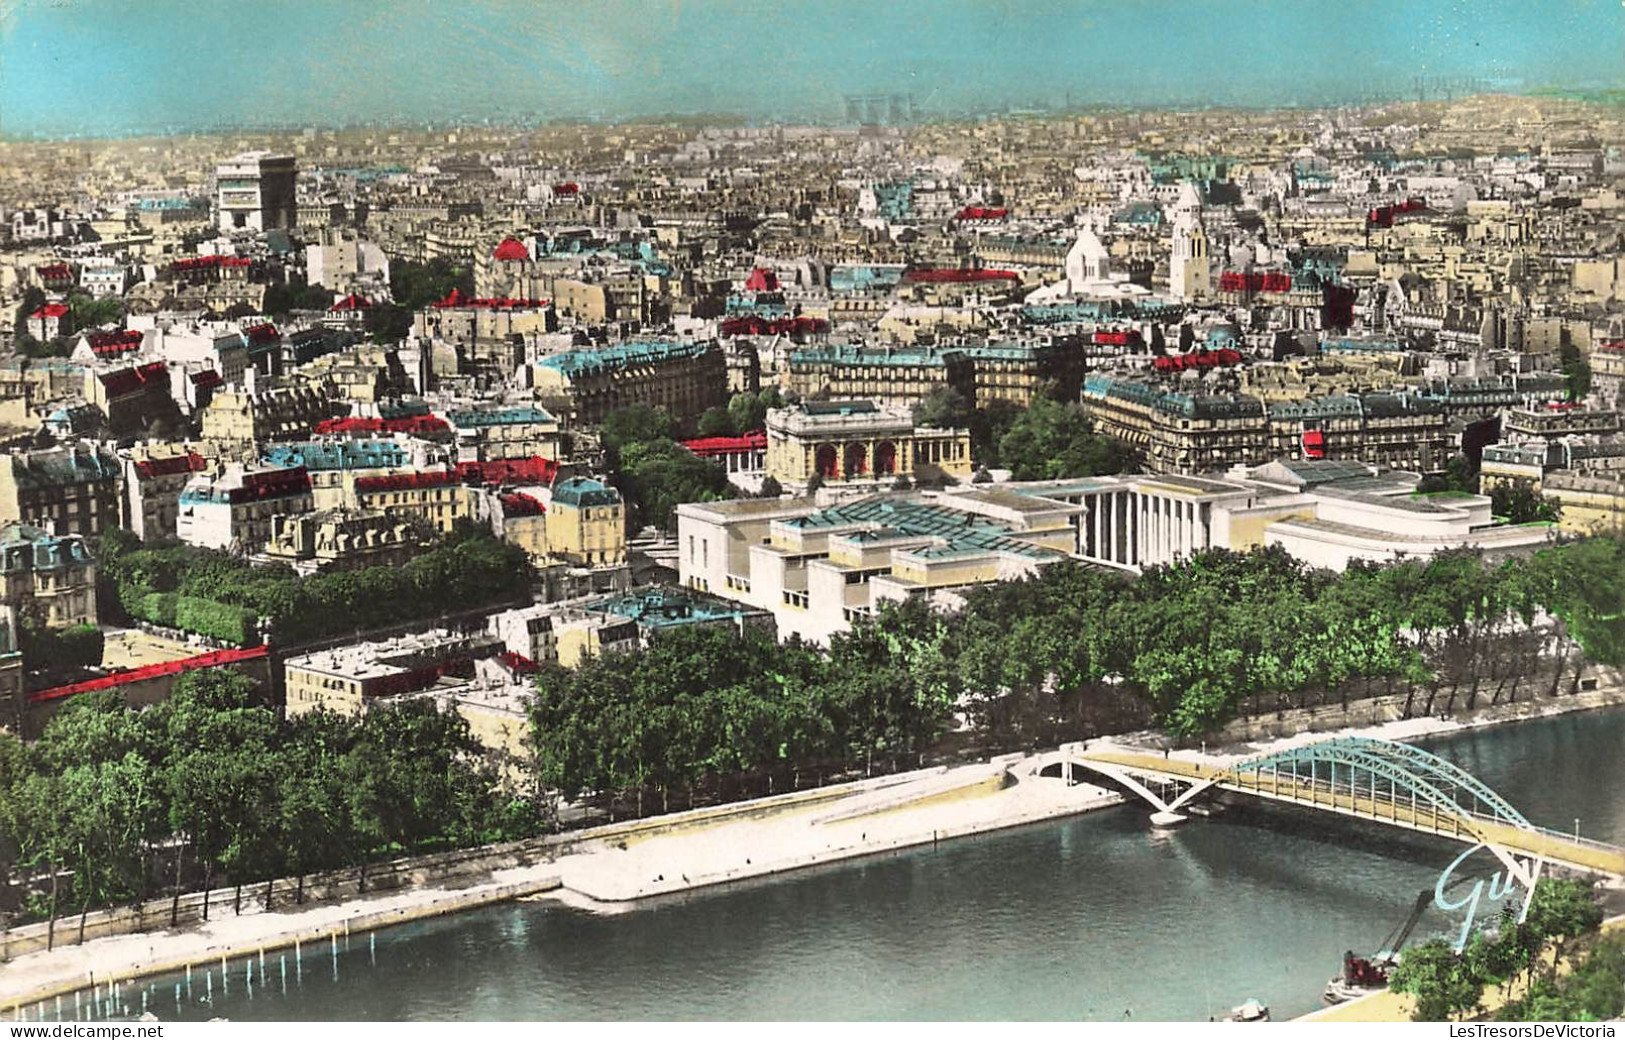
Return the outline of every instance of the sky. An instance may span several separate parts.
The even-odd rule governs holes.
[[[1009,104],[1276,105],[1332,103],[1413,90],[1416,76],[1477,76],[1500,88],[1625,86],[1625,0],[697,0],[0,0],[0,136],[83,136],[243,125],[338,125],[368,121],[623,119],[652,114],[736,113],[754,120],[836,120],[846,93],[912,93],[925,114],[950,115]]]

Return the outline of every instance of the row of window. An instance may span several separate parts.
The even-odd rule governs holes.
[[[882,567],[870,568],[846,572],[844,576],[846,584],[851,585],[861,584],[876,576],[891,573],[892,569],[889,564]]]

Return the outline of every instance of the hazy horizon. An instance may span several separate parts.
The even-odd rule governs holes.
[[[453,5],[405,0],[387,6],[360,0],[151,0],[135,6],[104,0],[16,0],[0,11],[0,133],[9,138],[124,136],[316,125],[617,121],[714,113],[756,122],[840,122],[845,94],[912,94],[923,118],[962,116],[1009,106],[1304,107],[1414,97],[1418,78],[1468,80],[1491,92],[1615,86],[1625,32],[1625,8],[1600,0],[1509,5],[1448,0],[1357,0],[1335,8],[1270,0],[1121,0],[902,1],[882,7],[846,0],[799,6],[722,2],[561,4],[490,0]]]

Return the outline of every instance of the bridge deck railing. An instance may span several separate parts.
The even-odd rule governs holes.
[[[1196,785],[1212,782],[1246,792],[1306,806],[1325,808],[1376,822],[1388,822],[1443,836],[1489,841],[1526,852],[1590,863],[1619,874],[1619,863],[1625,863],[1625,849],[1609,843],[1481,811],[1458,802],[1447,808],[1428,798],[1400,800],[1393,796],[1401,793],[1383,776],[1372,789],[1370,773],[1365,774],[1366,784],[1341,778],[1335,782],[1329,777],[1209,767],[1209,772],[1189,771],[1190,763],[1174,763],[1169,769],[1147,756],[1142,763],[1117,761],[1116,765],[1167,782]],[[1601,863],[1599,854],[1618,863]],[[1574,851],[1572,856],[1563,855],[1564,847]]]
[[[1559,839],[1572,845],[1606,851],[1620,851],[1622,847],[1616,844],[1577,835],[1573,832],[1560,829],[1534,825],[1533,830],[1549,837]]]
[[[1412,807],[1404,802],[1394,800],[1380,789],[1374,798],[1369,790],[1352,790],[1345,784],[1334,785],[1323,777],[1312,781],[1300,775],[1292,779],[1299,790],[1311,789],[1314,795],[1325,794],[1334,807],[1338,807],[1334,799],[1363,801],[1371,805],[1370,818],[1395,820],[1397,816],[1379,811],[1379,807],[1391,806],[1413,816],[1408,822],[1414,826],[1424,826],[1436,819],[1432,829],[1458,831],[1449,822],[1452,818],[1522,831],[1573,846],[1608,852],[1620,852],[1620,846],[1559,829],[1518,822],[1458,805],[1454,814],[1442,811],[1435,816],[1430,810],[1424,814],[1424,806],[1431,810],[1431,803],[1418,803],[1413,813]],[[1244,773],[1232,775],[1238,786],[1264,792],[1273,786],[1264,778],[1269,774]],[[1275,796],[1311,804],[1321,804],[1316,797],[1301,797],[1296,792],[1276,791]],[[1345,806],[1357,815],[1367,815],[1358,804]]]

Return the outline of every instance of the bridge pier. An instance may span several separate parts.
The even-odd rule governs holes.
[[[1150,822],[1154,828],[1163,829],[1170,829],[1187,821],[1190,817],[1171,811],[1161,810],[1151,814],[1149,818]]]

